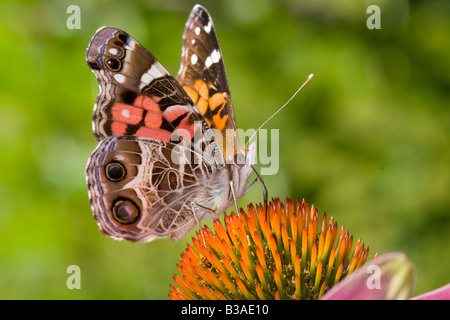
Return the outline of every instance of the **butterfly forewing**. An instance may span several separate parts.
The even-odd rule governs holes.
[[[236,153],[238,145],[236,130],[237,126],[228,83],[221,51],[219,45],[212,19],[206,9],[201,6],[197,5],[192,11],[186,24],[183,36],[183,47],[181,64],[177,79],[194,102],[210,127],[219,130],[221,134],[217,141],[221,144],[224,151],[224,158],[229,159]],[[227,134],[228,136],[228,142],[232,141],[233,145],[227,147]]]
[[[160,63],[140,44],[124,31],[115,28],[103,27],[96,32],[89,45],[86,55],[88,65],[96,74],[100,89],[100,93],[94,108],[93,119],[94,134],[98,140],[111,136],[129,135],[153,138],[159,140],[176,142],[186,138],[193,140],[196,134],[203,137],[208,128],[204,120],[189,97],[180,85]]]

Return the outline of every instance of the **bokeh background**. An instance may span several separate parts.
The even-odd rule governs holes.
[[[264,178],[271,197],[304,198],[332,216],[370,247],[371,254],[404,251],[415,265],[417,270],[416,295],[450,283],[450,103],[450,1],[274,0],[225,0],[220,1],[200,1],[212,14],[222,48],[239,126],[244,129],[256,128],[287,100],[312,72],[316,77],[266,128],[279,130],[279,172]],[[178,261],[193,233],[176,243],[164,239],[145,244],[119,242],[102,236],[92,218],[83,171],[88,158],[97,143],[92,134],[90,119],[98,88],[95,78],[86,65],[84,55],[90,38],[99,27],[105,25],[122,28],[141,42],[175,75],[178,71],[181,52],[181,38],[185,23],[194,1],[155,0],[139,1],[4,1],[0,2],[1,57],[0,106],[0,299],[166,299]],[[368,30],[366,7],[375,3],[381,8],[381,30]],[[66,287],[67,267],[74,264],[81,268],[81,290],[70,290]],[[68,5],[75,4],[81,8],[81,30],[71,30],[66,27]],[[262,202],[261,188],[257,185],[239,204]]]

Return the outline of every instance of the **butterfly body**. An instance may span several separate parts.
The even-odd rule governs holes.
[[[104,234],[117,239],[145,242],[169,236],[176,241],[194,227],[196,222],[206,217],[215,217],[223,212],[247,191],[247,184],[255,159],[255,146],[239,147],[233,108],[220,51],[211,18],[203,7],[195,6],[189,17],[183,37],[183,47],[181,68],[176,79],[140,44],[123,30],[107,27],[100,28],[93,37],[86,53],[87,64],[96,75],[100,90],[94,109],[92,120],[94,135],[100,142],[91,155],[86,168],[86,177],[90,201],[94,217]]]

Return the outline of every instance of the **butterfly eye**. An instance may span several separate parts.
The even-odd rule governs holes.
[[[116,201],[113,206],[112,209],[113,216],[115,220],[122,224],[130,224],[134,222],[138,219],[140,212],[138,208],[132,201],[128,200],[122,200],[122,199]]]
[[[121,64],[120,60],[114,58],[110,58],[106,60],[106,64],[108,68],[112,71],[119,71],[121,68]]]
[[[105,170],[106,176],[110,181],[115,182],[121,181],[121,180],[125,178],[126,174],[126,172],[125,168],[121,163],[117,162],[111,162],[106,165]]]

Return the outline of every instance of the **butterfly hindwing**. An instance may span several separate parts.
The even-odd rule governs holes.
[[[206,182],[216,169],[204,161],[198,161],[201,155],[174,143],[132,136],[110,136],[101,141],[91,156],[86,169],[87,181],[94,218],[105,235],[121,239],[128,239],[134,241],[149,241],[155,238],[170,236],[175,240],[183,235],[195,225],[195,221],[192,216],[191,201],[207,206],[209,200],[198,196],[203,188],[199,183],[198,177],[202,177]],[[197,215],[202,218],[204,213],[200,210]],[[175,161],[174,156],[180,158]]]

